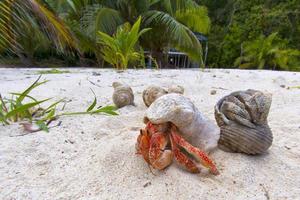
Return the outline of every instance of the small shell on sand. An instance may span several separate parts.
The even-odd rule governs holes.
[[[166,89],[165,89],[162,87],[151,85],[153,86],[150,86],[143,91],[143,100],[146,106],[148,107],[158,98],[166,94],[171,93],[175,93],[182,94],[184,93],[184,89],[182,86],[178,85],[172,85]]]
[[[114,90],[113,95],[113,101],[115,105],[119,108],[121,108],[128,105],[134,105],[134,97],[132,89],[128,85],[117,82],[113,82],[112,87],[113,85]]]
[[[147,87],[143,92],[143,100],[146,106],[148,107],[158,98],[166,94],[167,94],[167,92],[164,88],[157,86],[152,85],[152,86]]]
[[[234,92],[218,101],[217,105],[215,107],[215,117],[217,122],[221,129],[221,134],[219,142],[219,147],[225,151],[238,152],[249,154],[259,154],[265,152],[271,146],[273,138],[272,133],[267,122],[267,118],[272,100],[271,94],[264,93],[254,90],[248,90],[244,91],[240,91]]]
[[[161,124],[165,123],[170,122],[176,125],[179,130],[184,138],[190,143],[195,146],[203,150],[208,152],[212,150],[217,147],[218,140],[220,136],[220,131],[218,127],[210,120],[204,117],[190,100],[182,95],[174,93],[175,94],[167,94],[162,96],[152,103],[146,112],[144,119],[145,122],[150,121],[155,124]]]
[[[182,86],[178,85],[173,85],[169,87],[167,91],[169,92],[167,93],[173,93],[184,94],[184,88]]]

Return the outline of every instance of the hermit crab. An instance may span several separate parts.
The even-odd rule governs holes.
[[[260,91],[250,89],[245,91],[236,91],[226,96],[219,100],[215,107],[215,118],[221,130],[218,144],[219,148],[225,151],[243,153],[251,155],[261,154],[267,151],[272,144],[273,139],[273,135],[268,123],[267,119],[271,105],[272,99],[272,95],[269,93],[264,93]]]
[[[162,170],[169,166],[175,158],[178,164],[192,173],[197,173],[201,172],[203,168],[207,168],[209,172],[215,175],[219,174],[219,173],[213,161],[208,157],[207,153],[216,147],[219,136],[219,128],[203,116],[189,99],[179,94],[168,94],[158,98],[158,99],[153,102],[146,112],[144,120],[146,127],[140,130],[140,133],[137,139],[136,147],[137,153],[142,155],[144,159],[149,165],[155,169]]]

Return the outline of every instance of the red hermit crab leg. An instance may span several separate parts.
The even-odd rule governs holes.
[[[171,140],[171,144],[173,153],[175,158],[179,165],[186,168],[186,169],[192,173],[198,173],[200,172],[198,168],[194,162],[186,155],[180,151],[180,150],[177,146],[177,145],[172,137],[173,136],[170,136]]]
[[[155,132],[159,132],[158,131],[157,125],[155,125],[150,122],[149,121],[146,125],[146,128],[144,129],[148,130],[151,134],[157,133]]]
[[[210,172],[215,175],[218,175],[219,173],[216,167],[210,158],[202,151],[188,143],[185,139],[176,133],[176,127],[173,126],[171,129],[171,133],[172,143],[174,143],[172,146],[180,146],[178,147],[183,149],[179,149],[182,154],[183,154],[182,151],[184,151],[190,155],[191,157],[195,159],[195,161],[200,162],[204,167],[209,168]],[[186,159],[182,160],[178,160],[177,158],[177,161],[186,166],[188,164],[186,163],[181,163],[186,161],[187,158],[188,159],[190,163],[190,161],[188,157],[186,157]],[[195,165],[194,161],[193,164]]]
[[[171,164],[173,158],[173,154],[171,150],[167,150],[166,148],[169,141],[167,135],[163,133],[158,132],[154,134],[153,134],[151,138],[150,143],[149,158],[150,164],[153,168],[158,169],[160,170],[165,168]]]

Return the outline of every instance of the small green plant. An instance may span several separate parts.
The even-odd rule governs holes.
[[[114,66],[115,68],[123,70],[123,69],[127,69],[129,62],[140,61],[144,60],[144,55],[138,50],[137,45],[138,40],[141,35],[150,30],[150,28],[143,29],[139,32],[141,22],[141,18],[140,16],[131,28],[130,23],[126,23],[119,27],[118,28],[116,33],[112,36],[100,31],[98,33],[99,43],[103,46],[101,50],[102,56],[104,60]]]
[[[300,89],[300,86],[291,86],[289,87],[287,88],[289,89]]]
[[[70,73],[70,71],[66,70],[60,70],[53,68],[54,69],[46,70],[42,70],[37,72],[37,74],[57,74]]]
[[[262,35],[256,39],[252,41],[245,42],[243,45],[243,55],[236,59],[235,66],[239,66],[241,68],[252,68],[265,69],[263,68],[272,69],[298,70],[299,66],[300,50],[286,48],[284,43],[277,35],[277,33],[273,33],[266,37]]]
[[[53,103],[45,108],[41,107],[41,104],[45,102],[50,100],[51,98],[44,99],[42,100],[38,100],[30,95],[30,92],[37,87],[44,84],[48,82],[47,80],[43,81],[39,81],[41,77],[40,75],[37,80],[25,90],[21,93],[11,93],[12,97],[10,98],[3,98],[0,93],[0,122],[7,125],[13,122],[22,122],[26,131],[33,132],[43,130],[47,132],[50,131],[48,127],[51,122],[57,119],[61,116],[73,115],[86,114],[99,114],[99,113],[111,115],[119,115],[115,112],[117,108],[113,106],[97,107],[96,109],[97,100],[96,95],[92,104],[85,111],[81,112],[67,112],[57,113],[56,106],[65,101],[62,99]],[[32,129],[33,125],[37,125],[38,129]]]

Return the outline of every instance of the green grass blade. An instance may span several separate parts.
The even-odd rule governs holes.
[[[105,113],[111,115],[117,115],[119,114],[114,111],[118,109],[114,106],[104,106],[106,107],[102,107],[94,111],[86,112],[68,112],[62,113],[56,116],[64,116],[77,115],[92,114]]]
[[[29,93],[34,87],[38,82],[40,80],[41,76],[42,75],[40,75],[35,82],[31,85],[25,90],[24,90],[21,94],[17,99],[18,103],[21,103],[25,97],[25,96],[29,94]]]
[[[91,114],[102,113],[106,113],[112,115],[118,115],[117,111],[116,113],[115,111],[118,109],[114,106],[104,106],[106,107],[102,107],[90,113],[93,113]]]
[[[5,118],[4,113],[3,115],[2,111],[0,111],[0,122],[1,122],[8,125],[9,124],[7,120]]]
[[[37,74],[57,74],[70,73],[70,71],[66,70],[60,70],[53,68],[55,69],[47,70],[42,70],[37,72]]]
[[[36,101],[38,100],[33,97],[27,94],[27,95],[24,96],[26,97],[36,102],[38,102]],[[21,93],[9,93],[13,95],[20,96],[24,94]]]
[[[92,93],[93,91],[94,96],[94,100],[92,104],[90,105],[86,111],[89,112],[94,109],[95,105],[96,107],[97,100],[96,96],[93,90],[91,88]]]
[[[56,107],[56,105],[64,101],[64,99],[62,99],[60,100],[56,102],[55,102],[49,106],[45,109],[45,114],[47,112],[54,107]]]
[[[55,116],[55,106],[54,108],[50,110],[50,112],[46,115],[48,116],[46,116],[41,120],[45,121],[53,119]]]
[[[45,82],[49,82],[47,80],[42,82],[37,82],[40,80],[41,76],[41,74],[36,81],[31,85],[23,92],[22,92],[16,100],[16,103],[17,105],[21,103],[28,94],[35,88],[41,85],[47,83]]]
[[[40,104],[51,99],[52,98],[49,98],[47,99],[35,102],[25,104],[18,107],[12,110],[5,115],[6,120],[7,119],[11,117],[15,116],[19,113],[25,112],[26,111],[30,108],[31,108]]]
[[[96,107],[97,100],[95,96],[93,103],[88,107],[89,108],[85,111],[89,112],[94,109],[95,105]]]
[[[2,97],[0,93],[0,108],[2,111],[1,110],[2,114],[4,112],[8,112],[8,110],[6,106],[5,102]]]
[[[300,89],[300,86],[292,86],[288,88],[295,89]]]
[[[48,128],[46,123],[44,121],[40,120],[36,122],[36,125],[42,130],[46,132],[49,132],[49,128]]]
[[[14,110],[16,106],[15,102],[12,100],[10,101],[9,102],[9,107],[10,111]]]

